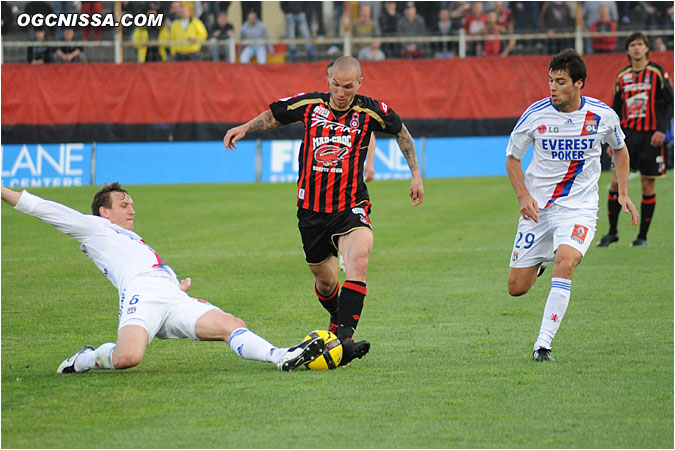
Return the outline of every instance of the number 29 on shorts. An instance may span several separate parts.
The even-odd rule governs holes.
[[[524,235],[522,232],[518,232],[517,238],[513,248],[517,249],[521,249],[521,244],[523,249],[527,249],[531,248],[533,244],[536,236],[532,233],[528,233]]]

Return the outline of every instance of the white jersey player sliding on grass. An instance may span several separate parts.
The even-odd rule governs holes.
[[[586,78],[586,66],[580,55],[572,49],[567,49],[552,58],[549,64],[549,82],[550,96],[531,105],[520,118],[511,134],[506,153],[506,169],[518,199],[521,214],[512,252],[508,280],[508,292],[515,297],[527,293],[543,270],[545,265],[553,262],[552,281],[538,337],[534,345],[533,358],[538,361],[552,361],[551,344],[566,311],[570,297],[572,274],[588,249],[595,233],[598,208],[598,182],[601,170],[600,160],[602,143],[607,143],[613,150],[619,185],[619,202],[625,211],[630,213],[633,226],[638,223],[638,212],[628,196],[629,157],[617,114],[601,101],[579,95]],[[523,176],[521,160],[528,148],[533,143],[533,160]]]
[[[187,293],[191,283],[189,278],[180,282],[171,268],[164,263],[158,254],[133,231],[135,213],[131,196],[117,183],[105,184],[94,196],[92,204],[93,215],[86,215],[58,203],[45,200],[26,191],[20,193],[2,186],[2,199],[20,211],[43,220],[80,242],[82,251],[89,257],[119,291],[119,321],[117,343],[104,343],[96,349],[87,345],[59,366],[57,373],[85,372],[91,369],[124,369],[136,366],[141,362],[147,347],[153,339],[188,338],[199,340],[225,340],[231,349],[246,359],[274,363],[279,370],[290,371],[316,358],[323,352],[325,342],[320,338],[310,339],[293,348],[277,348],[246,328],[243,321],[207,302],[190,297]]]

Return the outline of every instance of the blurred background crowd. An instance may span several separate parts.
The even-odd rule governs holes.
[[[117,2],[123,14],[163,14],[162,26],[123,27],[117,37],[123,44],[123,62],[204,61],[269,64],[287,62],[330,60],[345,53],[345,37],[351,39],[349,52],[361,60],[381,60],[394,58],[503,57],[527,54],[553,54],[566,47],[580,47],[573,32],[583,31],[582,53],[623,52],[623,40],[617,36],[588,34],[628,31],[663,31],[650,36],[654,52],[673,49],[673,2],[625,1],[560,1],[518,2],[488,1],[480,2],[450,1],[423,2],[329,1],[288,2],[282,1],[240,1],[132,2],[32,1],[28,2],[2,2],[3,63],[70,63],[114,60],[112,43],[118,30],[111,27],[20,27],[17,23],[18,14],[83,13],[112,13]]]

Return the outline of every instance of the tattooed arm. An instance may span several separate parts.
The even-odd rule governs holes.
[[[224,138],[224,144],[226,149],[236,149],[235,142],[241,139],[249,132],[259,132],[272,130],[280,127],[283,125],[276,120],[270,110],[266,110],[257,117],[242,125],[229,129]]]
[[[419,168],[413,139],[406,127],[403,125],[400,131],[395,135],[400,149],[406,160],[411,172],[412,178],[409,194],[413,201],[412,206],[416,206],[422,203],[424,194],[423,184]]]

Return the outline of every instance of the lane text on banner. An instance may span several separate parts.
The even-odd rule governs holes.
[[[57,144],[2,145],[0,152],[0,156],[2,168],[2,184],[8,187],[39,187],[62,186],[78,186],[91,184],[91,165],[92,143],[64,143]]]

